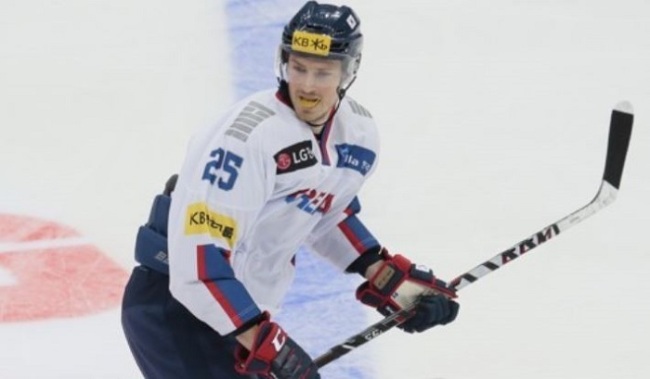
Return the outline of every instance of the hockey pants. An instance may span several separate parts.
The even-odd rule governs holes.
[[[169,276],[144,266],[136,266],[133,271],[124,293],[121,321],[131,351],[144,377],[150,379],[255,379],[252,377],[239,375],[234,369],[234,351],[237,341],[232,337],[224,337],[194,316],[172,296],[169,290]]]

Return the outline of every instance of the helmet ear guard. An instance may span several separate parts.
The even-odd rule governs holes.
[[[320,4],[315,1],[309,1],[299,10],[284,28],[282,35],[282,40],[276,58],[276,75],[279,81],[287,82],[287,73],[286,68],[290,53],[316,58],[341,60],[343,69],[342,78],[338,91],[341,99],[354,81],[360,66],[363,43],[363,36],[360,30],[360,20],[351,8],[344,6],[338,6],[327,4]]]

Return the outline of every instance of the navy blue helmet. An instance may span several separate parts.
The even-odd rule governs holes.
[[[295,54],[326,59],[335,59],[343,61],[343,78],[339,88],[342,96],[355,79],[360,64],[363,44],[363,36],[360,30],[360,20],[354,11],[346,6],[339,6],[328,4],[320,4],[315,1],[308,1],[294,16],[284,28],[279,52],[278,67],[279,71],[278,76],[280,80],[286,80],[285,69],[289,54]]]

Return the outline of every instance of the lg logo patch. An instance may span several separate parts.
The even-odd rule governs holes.
[[[312,141],[308,140],[290,146],[283,149],[274,155],[277,167],[276,174],[284,174],[316,165],[318,161],[313,149]]]

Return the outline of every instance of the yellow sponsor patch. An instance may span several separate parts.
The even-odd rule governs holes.
[[[185,233],[188,235],[203,234],[207,234],[213,237],[225,240],[231,248],[234,246],[237,236],[237,224],[232,218],[214,211],[209,208],[206,203],[195,203],[188,206],[186,215],[185,226]]]
[[[292,50],[294,51],[317,55],[325,56],[329,55],[331,44],[331,37],[327,35],[313,33],[302,31],[293,31]]]

